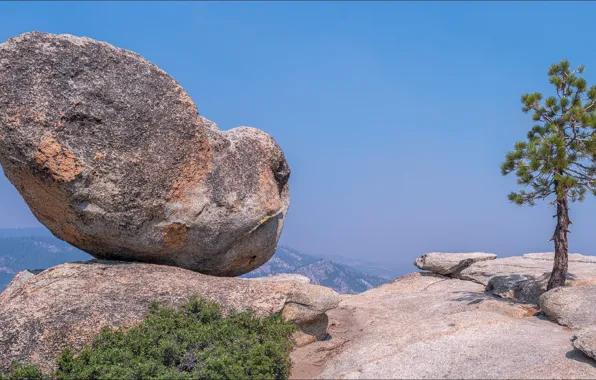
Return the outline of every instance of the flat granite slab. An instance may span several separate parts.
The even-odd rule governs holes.
[[[385,379],[389,378],[412,379],[487,379],[596,378],[596,367],[592,361],[572,346],[573,331],[540,316],[536,307],[497,297],[484,291],[484,285],[427,273],[412,273],[390,283],[361,294],[344,297],[338,308],[329,311],[331,340],[313,343],[293,352],[294,378],[313,377],[323,379]]]

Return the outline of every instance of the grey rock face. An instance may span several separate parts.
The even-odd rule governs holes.
[[[479,252],[467,253],[451,253],[431,252],[433,253],[428,253],[416,259],[414,265],[421,269],[444,275],[449,275],[457,273],[474,263],[479,261],[492,260],[496,258],[496,254]]]
[[[42,33],[27,33],[0,44],[0,162],[6,175],[23,197],[37,218],[57,236],[98,258],[148,262],[171,265],[220,276],[235,276],[251,271],[264,263],[273,255],[289,204],[288,180],[290,172],[282,151],[270,136],[254,128],[242,127],[223,132],[213,123],[200,116],[194,103],[178,83],[163,71],[137,54],[86,38]]]
[[[285,318],[298,324],[301,329],[295,338],[303,344],[325,338],[327,330],[327,311],[336,307],[340,301],[340,295],[331,289],[298,281],[261,281],[232,278],[214,277],[175,267],[150,264],[113,261],[91,261],[80,263],[63,264],[46,270],[37,275],[23,272],[0,296],[0,372],[8,368],[13,360],[38,364],[45,370],[54,369],[56,356],[66,347],[72,347],[75,351],[90,343],[94,336],[105,326],[112,327],[133,325],[143,319],[152,300],[171,306],[179,306],[192,296],[199,296],[219,303],[225,312],[252,309],[259,315],[282,314]]]
[[[549,278],[550,278],[550,273],[546,273],[541,276],[536,277],[531,275],[518,274],[504,275],[497,275],[489,279],[486,289],[496,295],[505,298],[515,299],[522,302],[538,304],[539,298],[546,290]]]
[[[592,326],[596,326],[596,285],[585,285],[583,286],[576,286],[556,288],[543,294],[540,298],[540,306],[544,313],[551,319],[562,325],[568,326],[574,328],[584,328]]]

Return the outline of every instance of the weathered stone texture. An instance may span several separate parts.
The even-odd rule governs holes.
[[[545,293],[540,297],[540,307],[547,316],[559,324],[574,328],[579,328],[596,327],[596,285],[586,285],[582,286],[577,286],[556,288]]]
[[[181,86],[163,71],[137,54],[92,39],[35,32],[15,37],[0,45],[0,162],[6,175],[21,194],[37,218],[58,237],[99,258],[150,262],[177,266],[215,275],[236,276],[257,268],[273,256],[289,204],[288,180],[290,172],[282,151],[270,135],[253,128],[241,127],[225,132],[198,114],[196,106]]]

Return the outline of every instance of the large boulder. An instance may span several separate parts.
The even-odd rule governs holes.
[[[36,217],[58,237],[98,258],[148,262],[177,266],[213,275],[234,276],[251,271],[264,263],[273,255],[289,204],[288,180],[290,172],[283,153],[272,137],[254,128],[240,127],[226,132],[218,130],[217,125],[200,116],[191,98],[173,78],[135,53],[87,38],[34,32],[13,38],[0,45],[0,162],[5,174],[23,197]]]
[[[331,289],[298,281],[289,281],[278,278],[274,281],[263,281],[234,278],[213,277],[180,268],[152,264],[94,260],[89,262],[65,264],[48,269],[36,275],[23,271],[0,296],[0,372],[8,368],[13,360],[38,364],[46,371],[55,367],[55,359],[64,347],[71,347],[78,351],[86,344],[105,326],[112,327],[133,325],[143,319],[152,300],[174,307],[182,304],[192,296],[199,296],[219,303],[225,312],[252,309],[259,315],[269,315],[280,312],[286,319],[297,323],[301,329],[296,336],[299,345],[327,337],[327,311],[336,307],[340,300],[340,295]]]
[[[401,277],[393,282],[357,295],[342,297],[339,307],[328,312],[330,322],[329,333],[333,339],[321,341],[296,349],[292,355],[295,364],[293,378],[314,377],[324,379],[487,379],[596,378],[596,366],[572,346],[573,331],[540,317],[536,307],[497,297],[484,291],[484,286],[476,283],[427,273],[417,273]]]
[[[586,285],[582,286],[562,287],[548,291],[540,296],[540,307],[545,314],[551,319],[562,325],[574,328],[584,328],[593,326],[596,327],[596,285]]]

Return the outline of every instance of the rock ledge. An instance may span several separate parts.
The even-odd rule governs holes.
[[[214,277],[175,267],[150,264],[92,260],[88,262],[64,264],[46,270],[37,275],[25,272],[19,275],[0,296],[0,371],[8,368],[13,360],[31,362],[39,365],[45,370],[52,369],[57,355],[65,346],[79,350],[92,339],[104,326],[115,327],[135,324],[143,319],[151,302],[156,301],[172,306],[182,305],[190,296],[200,296],[219,303],[224,311],[254,309],[258,315],[282,314],[286,319],[296,322],[302,328],[296,338],[300,345],[327,337],[327,311],[336,307],[340,303],[341,296],[331,289],[298,281],[262,281]]]
[[[488,260],[494,260],[497,256],[491,253],[478,252],[468,253],[452,253],[432,252],[423,255],[415,260],[414,265],[419,268],[443,275],[453,275],[458,273],[472,264],[476,262]]]

